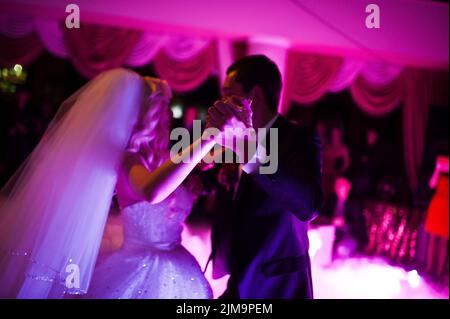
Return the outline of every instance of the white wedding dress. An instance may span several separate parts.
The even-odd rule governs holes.
[[[145,201],[134,204],[123,209],[124,241],[122,249],[103,256],[99,256],[86,297],[102,299],[118,298],[135,299],[141,298],[156,299],[212,299],[212,291],[196,260],[181,244],[181,234],[184,221],[192,207],[192,199],[187,191],[181,186],[165,200],[157,204],[151,204]]]
[[[180,245],[182,225],[192,206],[192,201],[187,191],[181,187],[164,201],[154,206],[144,201],[123,209],[125,228],[125,244],[120,250],[107,256],[99,256],[101,241],[118,177],[118,172],[131,137],[143,111],[154,107],[153,103],[160,103],[158,96],[164,93],[157,88],[150,89],[146,82],[134,71],[123,69],[115,69],[101,73],[64,101],[39,143],[27,159],[0,191],[0,298],[42,299],[53,298],[68,298],[72,295],[98,298],[212,298],[211,290],[195,258]]]

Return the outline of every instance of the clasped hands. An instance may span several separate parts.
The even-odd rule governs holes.
[[[231,96],[215,102],[213,106],[209,108],[206,117],[206,129],[211,128],[217,129],[217,131],[212,137],[216,143],[233,151],[242,159],[253,155],[246,153],[248,143],[256,143],[256,133],[253,128],[252,121],[252,113],[251,106],[252,100],[235,96]]]

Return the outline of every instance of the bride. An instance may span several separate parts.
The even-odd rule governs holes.
[[[199,140],[175,156],[180,158],[191,156],[191,161],[170,161],[168,148],[170,115],[168,104],[171,94],[166,83],[150,77],[143,78],[130,70],[117,69],[101,73],[64,102],[39,144],[2,190],[0,196],[0,298],[63,298],[69,294],[79,294],[89,298],[212,298],[212,292],[195,259],[180,244],[182,225],[192,206],[192,201],[186,189],[180,184],[214,144],[214,140]],[[125,239],[123,247],[119,251],[97,259],[103,231],[115,190],[124,218]]]

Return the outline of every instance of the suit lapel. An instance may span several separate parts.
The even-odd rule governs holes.
[[[233,197],[236,204],[239,200],[244,194],[249,185],[251,177],[246,173],[243,170],[239,179],[237,183],[238,183],[235,193]],[[286,126],[288,125],[287,120],[283,116],[279,115],[272,126],[272,128],[278,128],[278,137],[280,140],[280,136],[285,133]],[[266,135],[265,140],[265,146],[267,151],[270,151],[270,128],[269,128]]]

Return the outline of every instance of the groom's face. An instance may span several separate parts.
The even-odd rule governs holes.
[[[226,75],[226,77],[222,88],[222,98],[231,98],[231,96],[239,97],[240,98],[245,99],[243,98],[248,98],[248,94],[245,91],[241,83],[240,83],[236,81],[237,71],[233,71]],[[253,108],[252,111],[254,112]]]

